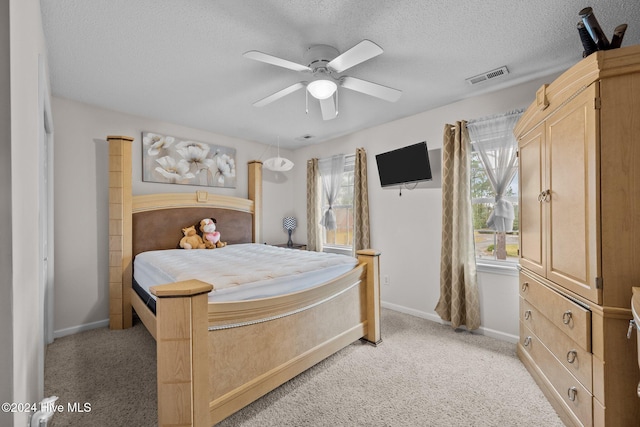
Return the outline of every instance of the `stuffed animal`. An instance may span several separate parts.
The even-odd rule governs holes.
[[[226,246],[226,242],[219,241],[221,236],[217,230],[216,224],[216,220],[213,218],[207,218],[200,221],[200,230],[202,234],[202,238],[204,242],[206,248],[210,249],[223,247]]]
[[[204,249],[205,245],[201,237],[197,233],[195,225],[194,225],[181,229],[184,235],[181,239],[179,244],[181,248],[186,249]]]

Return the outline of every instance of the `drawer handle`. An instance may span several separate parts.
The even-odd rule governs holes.
[[[567,353],[566,359],[567,357],[567,362],[572,364],[576,361],[577,357],[577,352],[574,348]]]
[[[521,288],[523,292],[526,292],[528,288],[529,284],[528,282],[524,282],[522,285],[522,288]]]
[[[525,320],[529,320],[531,317],[531,310],[527,310],[524,312],[524,316]]]
[[[563,322],[566,326],[567,325],[571,322],[572,317],[572,313],[570,309],[563,314]]]
[[[529,346],[531,343],[532,338],[531,336],[527,336],[524,341],[524,346]]]
[[[578,391],[576,387],[574,386],[573,386],[568,389],[567,394],[570,401],[575,401]]]

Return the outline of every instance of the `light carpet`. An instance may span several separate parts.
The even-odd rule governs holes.
[[[562,422],[517,357],[514,344],[465,331],[454,331],[448,326],[389,310],[382,310],[382,344],[376,347],[356,342],[317,365],[220,423],[219,427],[344,426],[563,426]],[[45,372],[45,396],[58,395],[66,410],[68,403],[90,403],[90,412],[59,412],[54,419],[54,426],[140,426],[157,425],[155,343],[142,324],[136,323],[133,328],[121,332],[102,328],[57,339],[47,349]]]

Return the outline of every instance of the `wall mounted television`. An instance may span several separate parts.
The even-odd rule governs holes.
[[[387,187],[409,183],[432,180],[432,176],[427,145],[425,141],[376,155],[376,159],[381,185],[383,187]]]

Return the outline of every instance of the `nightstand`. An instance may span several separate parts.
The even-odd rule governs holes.
[[[292,246],[288,246],[287,243],[284,243],[280,244],[276,244],[272,246],[281,247],[292,249],[305,250],[306,250],[306,244],[301,244],[293,243],[293,245]]]

